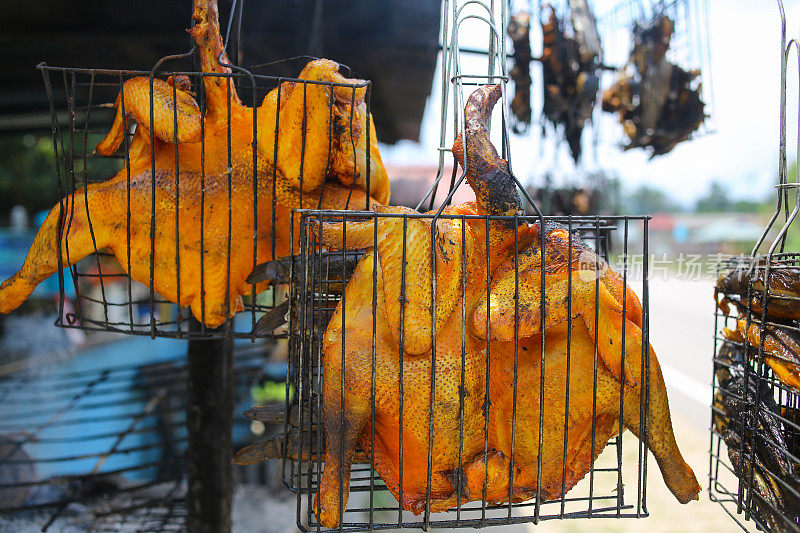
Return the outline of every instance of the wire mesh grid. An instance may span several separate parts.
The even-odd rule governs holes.
[[[60,201],[48,215],[20,272],[3,284],[4,312],[19,304],[43,277],[58,272],[60,291],[58,326],[177,338],[252,337],[259,317],[285,300],[278,289],[268,281],[251,285],[246,278],[257,264],[289,254],[293,208],[369,209],[373,192],[384,202],[388,192],[369,110],[370,82],[340,76],[338,64],[327,60],[307,61],[297,79],[260,74],[269,64],[246,69],[229,64],[218,25],[215,2],[196,2],[192,35],[197,44],[187,53],[164,57],[149,71],[65,68],[39,64],[50,105]],[[72,283],[76,294],[75,302],[65,302],[64,283]],[[241,13],[234,1],[227,30]],[[201,327],[191,327],[188,320],[193,314]],[[242,310],[235,321],[225,322]]]
[[[323,473],[342,463],[329,457],[333,453],[352,454],[353,472],[340,473],[344,495],[340,530],[355,531],[407,527],[477,527],[561,518],[647,517],[646,494],[647,446],[640,440],[636,452],[623,455],[623,436],[609,430],[609,420],[622,427],[632,417],[640,420],[647,433],[649,384],[633,390],[605,381],[608,375],[597,358],[597,340],[582,352],[580,334],[567,335],[569,347],[555,339],[514,335],[515,341],[485,343],[477,349],[465,317],[453,317],[456,334],[444,327],[432,337],[439,349],[422,356],[430,364],[420,371],[418,359],[401,348],[412,327],[400,320],[399,345],[387,347],[384,303],[397,298],[394,294],[381,295],[367,282],[367,296],[341,292],[345,282],[361,275],[373,283],[379,269],[369,261],[356,267],[360,254],[329,251],[324,233],[331,223],[368,226],[377,251],[378,226],[392,219],[381,214],[351,214],[310,211],[303,214],[300,243],[310,251],[296,267],[307,273],[292,291],[299,310],[293,317],[291,350],[292,382],[297,398],[287,413],[285,483],[298,494],[298,525],[305,530],[325,530],[314,502],[325,491]],[[609,233],[617,231],[623,247],[614,256],[623,280],[632,283],[631,257],[646,257],[646,217],[546,217],[545,224],[561,223],[576,244],[581,239],[593,250],[602,249]],[[488,292],[492,282],[484,270],[463,278],[455,296],[455,315],[466,314],[475,293]],[[351,417],[357,400],[351,390],[360,390],[367,420],[354,451],[331,444],[339,429],[360,423]],[[508,476],[501,488],[488,481],[475,492],[474,467],[483,460]],[[566,301],[568,331],[582,327],[580,298],[569,296]],[[490,224],[501,218],[463,215],[441,217],[460,222],[460,228]],[[429,223],[435,215],[408,215],[394,219],[407,228],[422,220]],[[508,261],[523,262],[531,250],[518,241]],[[647,279],[635,281],[645,297],[642,336],[647,337]],[[410,306],[413,281],[402,280],[400,299]],[[640,355],[637,376],[649,372],[649,358]],[[516,217],[517,222],[535,226],[542,221],[537,217]],[[582,284],[580,275],[567,275],[566,283]],[[419,258],[409,250],[407,272]],[[364,320],[338,327],[337,321],[355,320],[354,314]],[[414,249],[411,237],[402,239],[402,248]],[[523,300],[518,305],[542,305],[549,292],[536,303]],[[343,410],[331,398],[342,393]],[[441,442],[452,444],[449,457]],[[585,268],[603,267],[605,259]],[[346,305],[347,294],[359,303]],[[515,332],[526,326],[516,319]],[[464,265],[467,270],[481,268],[478,264]],[[588,284],[600,286],[599,275]],[[463,229],[465,247],[470,229]],[[580,453],[600,458],[592,462]],[[452,485],[449,500],[442,495]],[[491,464],[503,457],[502,467]],[[623,307],[635,305],[623,298]],[[464,259],[469,253],[454,253]]]
[[[716,322],[710,462],[710,498],[722,504],[726,511],[746,531],[745,521],[752,520],[760,529],[768,531],[800,531],[800,476],[798,470],[800,451],[800,388],[798,358],[798,329],[796,321],[783,316],[800,302],[800,296],[792,293],[778,293],[779,283],[800,275],[800,256],[796,253],[780,253],[765,257],[739,257],[720,263],[718,290],[739,295],[730,299],[739,311],[731,316],[717,307]],[[763,297],[768,304],[765,308],[759,300]]]
[[[371,212],[300,210],[299,258],[292,263],[288,390],[283,441],[284,481],[297,495],[297,524],[302,530],[360,531],[397,528],[455,528],[542,521],[553,518],[646,517],[647,442],[665,437],[654,433],[672,427],[666,419],[651,420],[651,405],[667,404],[663,381],[649,346],[647,217],[545,217],[511,171],[506,98],[505,31],[506,3],[443,2],[442,100],[439,173],[417,208],[429,207],[429,212],[382,206]],[[476,71],[462,63],[459,33],[471,22],[490,35],[484,68]],[[452,172],[445,199],[437,202],[447,152],[452,154],[464,173]],[[476,194],[475,204],[450,205],[454,192],[466,180]],[[678,474],[687,481],[681,501],[694,498],[699,487],[689,469]],[[641,437],[632,453],[622,452],[624,427]],[[494,118],[499,150],[490,142],[491,111],[497,101],[503,102]],[[612,338],[606,337],[610,308],[621,314]],[[524,217],[521,195],[535,214]],[[614,305],[600,295],[615,292]],[[614,232],[620,249],[609,247]],[[632,288],[641,289],[641,303]]]
[[[90,365],[55,363],[3,378],[0,382],[0,395],[3,399],[0,422],[0,524],[31,523],[45,530],[71,525],[94,531],[183,531],[185,515],[185,468],[184,453],[186,449],[185,410],[187,371],[185,361],[180,353],[154,357],[155,361],[145,364]],[[235,356],[235,381],[237,404],[248,402],[252,386],[263,376],[263,355],[271,342],[263,341],[253,345],[238,346]],[[234,433],[241,439],[249,432],[247,422],[241,417],[236,420]]]
[[[622,147],[637,148],[635,140],[644,140],[644,149],[652,150],[643,128],[633,132],[631,124],[638,124],[645,109],[661,109],[657,130],[660,150],[671,149],[672,143],[701,137],[716,130],[710,54],[708,8],[706,0],[589,2],[582,0],[539,2],[521,0],[509,2],[508,10],[516,15],[508,27],[514,46],[509,52],[515,94],[510,119],[515,132],[526,134],[511,141],[516,150],[527,150],[532,137],[537,146],[538,158],[520,163],[518,168],[540,186],[593,188],[592,174],[606,172],[602,162]],[[657,99],[668,93],[666,104],[651,105],[653,98],[641,96],[641,75],[630,61],[634,43],[634,28],[651,28],[662,14],[674,23],[665,62],[680,68],[673,80],[655,79],[651,85],[658,89]],[[632,89],[631,99],[624,90],[625,105],[603,109],[599,101],[619,87]],[[520,106],[518,99],[530,100],[530,106]],[[519,42],[529,40],[529,51]]]
[[[787,40],[785,11],[778,0],[781,26],[780,134],[779,138],[777,194],[775,210],[751,254],[723,261],[719,264],[716,291],[713,396],[711,424],[709,495],[712,500],[717,501],[742,529],[749,530],[751,520],[758,529],[770,531],[800,531],[800,416],[800,349],[798,320],[800,316],[800,255],[792,250],[791,229],[800,207],[800,191],[796,177],[789,176],[787,169],[787,72],[792,48],[798,48],[795,39]]]
[[[630,76],[635,91],[641,91],[644,87],[636,87],[636,80],[641,81],[641,73],[630,63],[635,40],[634,29],[652,27],[661,17],[666,16],[673,24],[665,56],[667,61],[689,73],[697,69],[698,75],[686,86],[692,91],[697,91],[702,107],[703,120],[696,128],[688,132],[688,139],[695,139],[716,131],[714,107],[714,93],[710,59],[711,51],[709,31],[709,9],[707,0],[679,0],[655,1],[623,0],[607,11],[598,14],[597,25],[603,44],[603,63],[615,67],[603,70],[601,81],[604,88],[612,87],[622,76]],[[596,135],[600,138],[623,144],[630,144],[630,135],[620,127],[620,120],[606,113],[597,113],[594,120],[597,125]],[[676,83],[673,79],[673,92],[677,93]],[[679,97],[686,100],[688,92]],[[683,113],[690,114],[686,108]]]
[[[127,127],[119,152],[104,157],[91,150],[104,131],[93,126],[99,115],[112,119],[105,95],[119,93],[120,114],[136,113],[125,109],[125,83],[150,78],[151,82],[161,82],[149,72],[59,68],[40,65],[52,107],[54,152],[58,165],[60,204],[53,209],[55,239],[64,252],[56,259],[61,290],[59,326],[180,338],[228,335],[212,328],[240,309],[246,309],[231,326],[235,336],[250,336],[259,317],[283,300],[276,289],[261,295],[262,287],[250,286],[244,279],[257,263],[289,254],[288,227],[292,224],[289,207],[320,207],[325,201],[325,187],[305,187],[304,159],[322,158],[324,174],[333,172],[333,166],[349,164],[337,150],[336,128],[351,130],[359,119],[355,105],[342,115],[335,91],[346,91],[355,103],[369,87],[368,81],[354,85],[264,76],[240,72],[224,75],[190,72],[165,72],[160,75],[191,80],[201,96],[204,79],[235,80],[252,88],[253,107],[232,106],[228,91],[227,127],[206,136],[203,130],[195,147],[185,148],[176,137],[182,125],[172,127],[176,139],[172,146],[151,136],[144,157],[132,152],[138,142],[136,129]],[[291,90],[303,94],[299,113],[285,120],[304,123],[293,132],[281,122],[281,102]],[[306,122],[323,115],[338,118],[324,138],[306,139]],[[313,104],[325,107],[310,119],[306,105],[321,92],[308,87],[322,87],[327,101]],[[72,283],[76,294],[73,312],[65,312],[64,283]],[[368,208],[363,196],[344,197],[340,207]],[[297,187],[286,186],[284,173],[289,167],[297,171]],[[54,103],[64,99],[68,124],[62,125]],[[171,89],[173,120],[178,121],[177,82]],[[275,104],[256,105],[256,95],[270,91]],[[227,156],[227,172],[218,173],[219,161],[208,160]],[[194,313],[202,327],[191,330],[187,319]],[[241,123],[230,119],[231,113],[245,115]],[[294,159],[278,166],[278,156]],[[222,142],[224,146],[216,150],[206,145]],[[360,177],[370,187],[368,174]],[[204,253],[199,254],[199,243],[203,241]],[[272,124],[262,116],[274,116]],[[108,181],[109,170],[117,175]],[[283,139],[296,132],[296,139]],[[367,125],[367,147],[371,134]],[[160,112],[146,112],[151,118]]]

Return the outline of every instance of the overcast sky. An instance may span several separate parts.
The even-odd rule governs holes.
[[[599,150],[592,150],[591,133],[584,133],[584,163],[575,169],[564,148],[556,149],[551,136],[541,137],[538,126],[529,135],[511,137],[511,158],[515,173],[522,181],[537,181],[547,170],[568,179],[595,169],[608,169],[619,175],[628,188],[647,183],[662,188],[680,202],[688,204],[707,190],[710,182],[715,179],[725,181],[734,197],[760,199],[769,194],[777,178],[778,129],[780,62],[780,30],[777,3],[769,0],[712,0],[709,7],[710,69],[704,71],[706,98],[713,89],[711,126],[717,131],[678,145],[670,154],[649,160],[643,150],[621,151],[618,146],[622,138],[614,117],[607,115],[598,123]],[[426,109],[420,143],[403,142],[383,150],[385,160],[398,163],[436,163],[441,105],[438,69]],[[789,158],[794,159],[797,127],[797,56],[793,55],[790,59],[789,87]],[[615,34],[604,33],[605,62],[617,65],[627,53],[629,28],[624,26]],[[487,31],[473,21],[463,26],[459,37],[464,46],[485,46]],[[790,37],[800,34],[800,0],[786,1],[788,32]],[[485,65],[479,57],[463,55],[463,72],[485,72]],[[533,103],[534,115],[541,106],[541,85],[538,68],[534,68]],[[593,4],[599,17],[618,2],[612,0],[597,0]],[[541,49],[538,21],[533,21],[532,36],[534,55]],[[699,62],[702,55],[696,51],[675,54]],[[611,77],[604,79],[601,89],[614,81]],[[690,69],[703,65],[680,65]],[[513,85],[509,84],[509,96],[513,95]]]

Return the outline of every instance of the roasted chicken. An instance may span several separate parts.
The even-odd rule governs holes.
[[[40,282],[64,266],[72,265],[93,252],[108,248],[133,279],[151,287],[167,300],[189,307],[196,318],[209,327],[217,327],[242,308],[241,296],[252,291],[246,279],[254,264],[290,254],[291,208],[364,209],[389,200],[388,180],[378,152],[374,126],[366,111],[365,90],[360,80],[343,78],[332,60],[312,60],[299,75],[303,82],[285,82],[268,94],[256,112],[241,103],[234,86],[220,34],[216,0],[195,0],[191,32],[200,52],[202,71],[220,76],[204,76],[206,112],[202,115],[185,79],[152,80],[152,116],[149,78],[126,80],[116,104],[117,114],[110,132],[95,150],[102,155],[113,154],[123,142],[128,115],[137,125],[122,169],[106,182],[89,185],[68,196],[51,211],[39,231],[22,269],[0,286],[0,312],[7,313],[19,306]],[[253,139],[255,115],[257,136]]]
[[[377,207],[378,212],[392,215],[362,222],[323,223],[314,228],[320,241],[333,250],[366,248],[323,337],[323,422],[325,433],[325,466],[316,503],[322,525],[337,527],[348,499],[351,464],[359,447],[370,457],[384,482],[406,510],[439,512],[482,497],[493,503],[528,500],[539,491],[544,499],[555,499],[574,486],[588,471],[608,439],[626,428],[639,435],[641,387],[649,380],[648,446],[654,453],[668,487],[682,503],[696,498],[700,488],[691,469],[682,459],[672,431],[665,388],[654,352],[648,346],[649,376],[642,375],[642,309],[634,293],[591,250],[560,226],[516,225],[513,219],[464,218],[460,215],[515,215],[523,213],[514,178],[489,141],[488,119],[500,93],[500,86],[485,86],[473,92],[465,108],[466,127],[452,147],[478,200],[474,203],[447,207],[435,222],[403,207]],[[518,369],[515,448],[511,443],[515,363]],[[541,406],[545,409],[540,448],[539,419]],[[595,397],[596,433],[592,443],[593,401]],[[624,388],[625,409],[620,415],[620,391]],[[542,460],[541,485],[537,484],[540,449]],[[519,301],[515,306],[515,279],[519,281]],[[541,353],[541,335],[545,335],[545,354]],[[565,477],[562,459],[565,448],[567,460]],[[543,265],[545,293],[540,292]],[[565,404],[568,375],[570,401]],[[436,290],[432,289],[435,262]],[[592,385],[596,362],[597,384]]]

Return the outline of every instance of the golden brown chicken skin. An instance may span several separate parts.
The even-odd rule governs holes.
[[[593,282],[574,287],[571,331],[565,319],[536,323],[541,304],[537,281],[544,256],[546,290],[558,289],[552,300],[545,299],[546,313],[563,313],[566,288],[559,285],[572,267],[568,233],[558,227],[545,230],[545,254],[541,254],[539,226],[496,220],[446,218],[455,215],[513,215],[522,211],[513,177],[488,140],[488,116],[499,96],[499,86],[479,88],[467,102],[465,136],[455,141],[454,152],[466,169],[468,183],[475,191],[478,202],[446,208],[436,223],[434,238],[437,284],[434,350],[431,242],[432,219],[378,218],[377,229],[372,221],[322,225],[317,229],[320,240],[332,249],[368,247],[330,322],[323,341],[323,419],[326,435],[325,466],[316,503],[322,525],[337,527],[348,498],[351,461],[358,446],[370,452],[377,471],[404,508],[420,514],[428,503],[428,472],[430,468],[430,510],[437,513],[484,496],[493,503],[527,500],[539,490],[545,499],[559,498],[585,475],[609,438],[626,428],[639,435],[642,354],[641,307],[636,297],[613,272],[598,279],[593,269],[598,260],[589,260]],[[647,346],[650,389],[648,444],[654,453],[670,491],[683,503],[696,499],[700,488],[692,471],[680,455],[672,430],[666,392],[654,351]],[[519,246],[521,277],[530,275],[532,282],[521,283],[520,307],[526,309],[518,331],[508,319],[508,265]],[[518,388],[513,472],[510,465],[515,338],[519,345]],[[571,373],[568,436],[564,436],[567,338],[570,342]],[[539,450],[539,404],[546,404],[543,432],[541,487],[537,486]],[[595,341],[600,347],[597,388],[593,388]],[[595,442],[591,438],[593,394],[597,391]],[[404,208],[379,207],[377,211],[399,215],[415,213]],[[576,237],[572,238],[573,254],[588,252]],[[374,429],[372,425],[372,371],[375,375]],[[541,335],[545,335],[545,369],[541,368]],[[620,417],[620,390],[625,387],[624,415]],[[625,322],[625,353],[621,352],[621,324]],[[568,461],[566,478],[562,459],[565,445]],[[486,388],[487,356],[492,379]],[[626,316],[622,316],[622,296],[626,299]],[[401,319],[401,299],[407,303]],[[538,397],[543,379],[544,397]]]
[[[254,264],[290,254],[291,208],[366,209],[388,200],[389,187],[372,124],[369,148],[367,142],[367,118],[362,81],[342,77],[335,62],[317,59],[304,67],[299,79],[342,84],[334,87],[317,83],[284,83],[269,93],[257,111],[255,187],[253,161],[253,109],[241,104],[231,77],[205,76],[206,115],[202,118],[185,80],[153,80],[153,129],[150,133],[150,79],[141,77],[126,81],[117,104],[117,115],[108,136],[95,149],[101,154],[112,154],[123,142],[123,116],[131,116],[138,125],[128,148],[126,165],[110,180],[82,188],[54,207],[39,230],[22,269],[0,286],[0,312],[7,313],[19,306],[40,282],[57,271],[60,266],[72,265],[93,252],[108,248],[134,280],[151,287],[167,300],[190,307],[195,317],[209,327],[217,327],[242,307],[241,296],[253,290],[245,281]],[[216,0],[196,0],[191,32],[200,50],[202,70],[207,73],[230,74],[220,35]],[[372,156],[367,170],[365,153],[369,149]],[[176,176],[176,146],[179,171]]]
[[[764,327],[764,360],[782,382],[800,392],[800,336],[791,328],[784,328],[777,324]],[[754,321],[749,324],[746,319],[741,318],[736,321],[736,330],[723,329],[723,335],[729,340],[741,344],[749,344],[751,348],[748,352],[751,358],[756,358],[761,345],[761,337],[760,324]]]

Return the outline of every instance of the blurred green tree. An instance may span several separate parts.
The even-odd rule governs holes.
[[[0,223],[6,223],[11,208],[16,205],[21,205],[27,208],[31,216],[40,211],[52,208],[58,200],[58,187],[52,137],[50,133],[0,134]],[[86,143],[89,160],[87,177],[92,181],[102,180],[111,176],[122,165],[118,159],[108,158],[93,158],[90,153],[102,137],[101,135],[89,135]],[[73,163],[75,187],[81,187],[83,176],[83,160],[77,157]],[[83,150],[83,137],[76,133],[72,140],[77,155]],[[64,175],[62,166],[62,183],[71,183],[73,175]],[[64,193],[73,191],[71,184]]]
[[[627,197],[622,203],[627,215],[648,215],[660,212],[671,212],[682,211],[682,207],[663,190],[646,184],[642,184],[627,196]]]
[[[44,209],[49,209],[56,202],[58,194],[52,140],[51,135],[27,133],[29,134],[7,134],[0,136],[0,219],[5,221],[11,208],[16,205],[24,205],[31,214]]]

